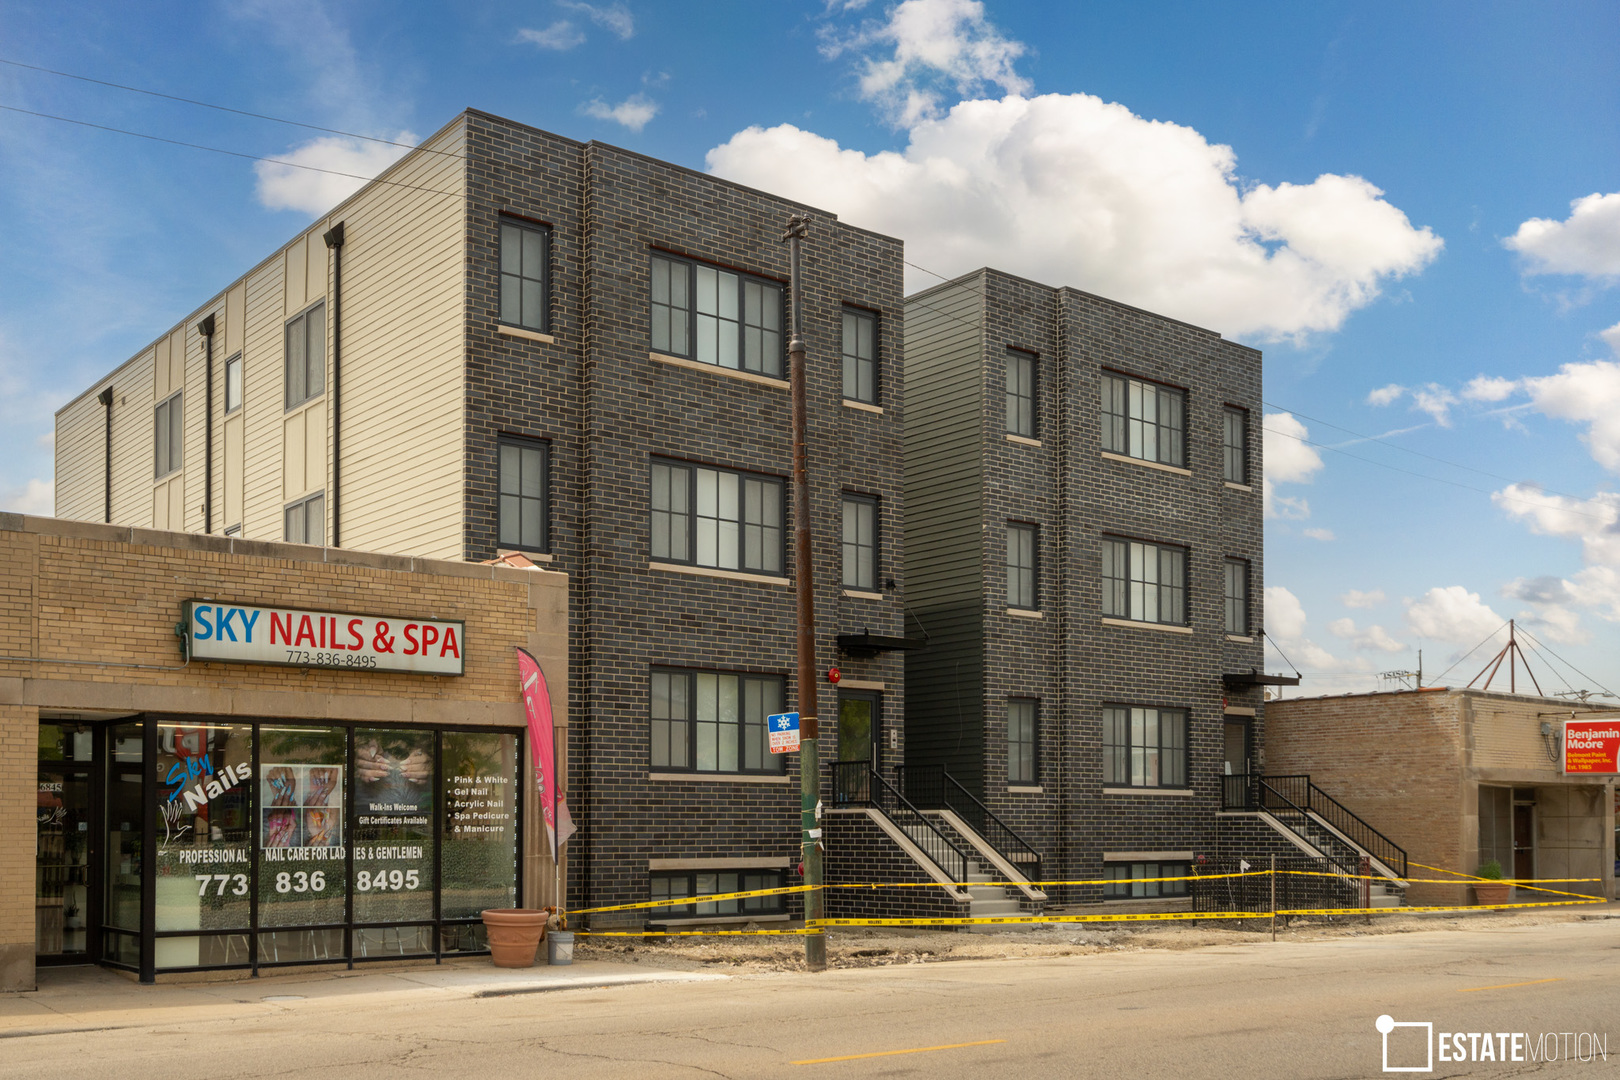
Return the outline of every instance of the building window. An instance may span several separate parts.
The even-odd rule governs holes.
[[[154,429],[154,477],[162,477],[183,467],[183,392],[177,392],[156,407]]]
[[[1185,466],[1184,414],[1185,408],[1185,391],[1120,375],[1104,373],[1101,380],[1101,416],[1102,446],[1105,451],[1177,467]]]
[[[657,460],[651,466],[651,557],[656,560],[777,575],[782,575],[785,558],[783,518],[783,481],[778,478]]]
[[[1007,527],[1007,605],[1011,607],[1035,610],[1038,606],[1037,573],[1037,525],[1010,522]]]
[[[1038,362],[1034,354],[1010,348],[1007,352],[1006,375],[1006,431],[1010,434],[1033,439],[1037,437],[1037,394]]]
[[[286,324],[285,379],[285,407],[289,410],[321,394],[324,389],[325,343],[325,307],[323,302],[308,310]]]
[[[1224,562],[1225,621],[1225,629],[1228,634],[1248,635],[1248,581],[1249,565],[1245,560],[1228,558]]]
[[[540,552],[548,551],[548,447],[544,443],[503,437],[499,443],[499,480],[498,541],[501,547]]]
[[[1186,548],[1109,538],[1102,540],[1102,614],[1134,621],[1186,625]]]
[[[1185,710],[1118,706],[1108,706],[1103,709],[1104,784],[1108,786],[1153,787],[1186,787],[1186,714]]]
[[[785,874],[782,870],[698,871],[653,872],[650,882],[650,899],[655,901],[781,888],[785,887]],[[653,922],[674,918],[774,915],[785,913],[785,896],[779,895],[754,897],[652,908],[648,919]]]
[[[1189,862],[1152,862],[1104,863],[1104,876],[1108,881],[1104,888],[1104,900],[1167,897],[1183,897],[1188,895],[1188,880],[1160,881],[1151,879],[1174,877],[1186,878],[1192,876]]]
[[[1033,699],[1014,699],[1007,702],[1007,778],[1010,785],[1035,785],[1038,781],[1038,702]]]
[[[1247,484],[1247,431],[1248,415],[1246,410],[1232,406],[1226,406],[1223,411],[1223,477],[1225,481],[1238,484]]]
[[[769,754],[766,717],[783,711],[784,683],[779,676],[755,676],[682,669],[654,669],[651,674],[650,761],[654,769],[676,771],[781,774],[787,755]]]
[[[243,390],[242,373],[242,355],[238,354],[226,360],[224,386],[224,410],[227,415],[241,407]]]
[[[877,589],[877,500],[870,497],[845,494],[843,498],[842,514],[843,587],[851,589],[872,591]]]
[[[872,404],[877,403],[876,355],[876,316],[868,312],[846,309],[843,313],[843,395],[846,399]]]
[[[548,326],[548,265],[549,229],[502,219],[500,226],[500,322],[537,331],[545,331]]]
[[[317,493],[286,506],[284,512],[284,538],[285,542],[323,546],[325,542],[324,515],[324,493]]]
[[[782,338],[783,291],[780,285],[708,266],[657,254],[651,258],[651,350],[723,367],[780,378],[785,347]]]

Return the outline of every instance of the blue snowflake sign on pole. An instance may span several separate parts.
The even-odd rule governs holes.
[[[800,714],[796,712],[768,715],[767,720],[770,752],[774,754],[796,752],[800,749]]]

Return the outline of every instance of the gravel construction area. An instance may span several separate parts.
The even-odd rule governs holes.
[[[1268,920],[1210,920],[1104,924],[1040,924],[1010,928],[946,930],[895,928],[833,928],[828,931],[828,967],[854,968],[986,959],[1029,959],[1149,950],[1183,950],[1271,941]],[[656,968],[742,973],[805,970],[803,938],[796,935],[610,938],[578,937],[575,946],[576,959],[645,964]],[[1514,928],[1574,922],[1614,910],[1608,907],[1522,912],[1483,912],[1458,916],[1418,915],[1374,915],[1369,922],[1359,918],[1294,918],[1287,927],[1278,919],[1277,939],[1299,942],[1361,936]]]

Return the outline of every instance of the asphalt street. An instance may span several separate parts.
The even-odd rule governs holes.
[[[355,980],[261,980],[203,1005],[125,985],[101,994],[58,995],[47,1019],[0,1007],[0,1078],[288,1077],[345,1080],[426,1075],[445,1080],[521,1077],[634,1078],[714,1076],[842,1080],[851,1077],[1143,1077],[1326,1078],[1383,1076],[1386,1035],[1376,1027],[1381,1015],[1403,1025],[1387,1032],[1392,1065],[1423,1065],[1423,1054],[1464,1054],[1464,1064],[1433,1060],[1429,1076],[1605,1076],[1620,1067],[1620,918],[1540,926],[1493,928],[1482,919],[1457,930],[1032,959],[931,963],[807,974],[769,973],[679,982],[599,985],[549,992],[476,996],[453,987],[422,985],[382,992]]]

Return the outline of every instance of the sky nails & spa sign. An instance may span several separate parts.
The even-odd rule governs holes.
[[[353,670],[459,676],[464,674],[465,630],[461,620],[438,620],[404,616],[377,616],[189,600],[184,605],[183,627],[188,656],[193,660]]]
[[[1602,719],[1571,719],[1563,722],[1563,772],[1568,775],[1603,775],[1620,773],[1620,717]]]

